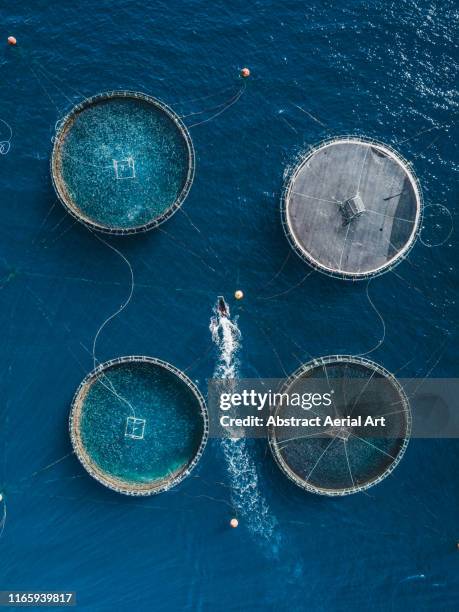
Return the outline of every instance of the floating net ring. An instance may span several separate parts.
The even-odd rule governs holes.
[[[5,127],[8,133],[6,139],[1,132],[4,130],[0,130],[0,155],[6,155],[10,152],[11,142],[13,135],[13,131],[10,125],[4,120],[0,118],[0,124]]]
[[[203,453],[208,436],[208,416],[204,398],[191,380],[181,371],[172,365],[159,359],[146,356],[125,356],[101,364],[84,378],[78,388],[73,399],[69,419],[69,429],[73,449],[86,471],[97,481],[116,492],[136,496],[146,496],[166,491],[180,483],[193,470]]]
[[[420,241],[425,247],[432,248],[442,246],[449,240],[454,230],[453,218],[450,210],[444,204],[430,204],[425,206],[424,211],[424,222],[420,234]]]
[[[70,214],[93,230],[119,235],[145,232],[165,222],[179,209],[189,192],[193,181],[195,168],[195,154],[189,131],[178,115],[160,100],[142,93],[127,91],[111,91],[88,98],[73,108],[67,116],[57,122],[51,161],[51,176],[58,198]]]
[[[274,411],[275,418],[302,417],[321,417],[321,427],[304,429],[300,427],[286,433],[277,421],[269,428],[269,443],[274,459],[284,474],[298,486],[310,492],[330,496],[342,496],[366,490],[385,479],[397,466],[406,450],[411,432],[412,420],[408,399],[403,389],[394,376],[381,366],[370,360],[353,356],[337,355],[316,359],[302,366],[285,381],[281,393],[303,392],[310,378],[321,382],[321,387],[329,390],[333,398],[331,405],[304,410],[283,405],[277,406]],[[377,419],[385,416],[385,424],[365,431],[363,418]],[[326,417],[340,420],[339,424],[325,425]],[[351,421],[341,424],[341,417],[351,416]],[[359,425],[353,422],[360,415],[364,415]]]
[[[391,147],[371,139],[355,136],[343,136],[323,141],[303,155],[297,165],[288,173],[281,199],[282,224],[286,237],[297,254],[315,269],[334,277],[353,280],[359,280],[376,276],[393,268],[405,258],[416,241],[421,226],[423,206],[422,192],[416,175],[410,163]]]

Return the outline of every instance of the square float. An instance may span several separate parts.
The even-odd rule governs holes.
[[[144,439],[145,422],[146,423],[145,419],[140,419],[135,417],[129,416],[126,422],[125,437],[136,439]]]
[[[132,179],[136,177],[135,172],[135,168],[134,159],[131,157],[125,159],[119,160],[114,159],[113,162],[115,177],[118,180],[128,179]]]

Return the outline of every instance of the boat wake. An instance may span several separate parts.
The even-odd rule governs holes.
[[[253,447],[249,440],[242,438],[228,438],[222,440],[221,446],[228,471],[230,481],[232,502],[239,515],[244,517],[245,523],[253,534],[263,539],[277,550],[276,536],[275,532],[277,521],[270,511],[268,504],[259,489],[259,478],[253,454]],[[237,319],[231,320],[229,309],[223,298],[219,298],[210,321],[210,329],[213,341],[218,349],[218,357],[213,377],[220,380],[225,392],[231,392],[239,373],[240,363],[238,355],[241,344],[241,333],[237,323]]]

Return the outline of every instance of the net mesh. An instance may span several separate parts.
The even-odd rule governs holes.
[[[301,368],[287,381],[284,391],[290,393],[301,392],[307,379],[324,379],[336,397],[330,407],[323,404],[313,409],[312,414],[321,418],[323,424],[327,417],[337,418],[362,416],[360,424],[336,427],[324,425],[313,433],[309,430],[304,435],[298,431],[287,436],[278,427],[270,430],[270,443],[274,456],[283,470],[297,484],[314,492],[337,495],[360,491],[380,481],[393,470],[401,458],[406,447],[411,427],[411,417],[408,401],[402,389],[394,377],[380,366],[362,358],[346,356],[336,356],[317,360]],[[276,414],[282,418],[298,417],[298,409],[284,405],[276,408]],[[364,424],[368,416],[376,425],[371,427],[371,435]],[[376,420],[384,415],[384,425]]]

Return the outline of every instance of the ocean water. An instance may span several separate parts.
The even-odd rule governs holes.
[[[413,440],[392,476],[366,493],[334,500],[308,494],[292,485],[274,464],[265,443],[248,441],[229,456],[220,442],[212,440],[193,475],[167,494],[142,500],[119,496],[91,480],[72,453],[66,425],[73,392],[92,366],[92,343],[100,324],[124,302],[130,290],[130,271],[123,258],[72,218],[57,201],[49,177],[49,161],[56,122],[85,96],[116,88],[140,90],[169,103],[189,126],[197,156],[195,182],[181,210],[155,232],[109,241],[127,257],[134,271],[135,287],[130,305],[104,327],[96,344],[99,361],[127,354],[154,355],[184,369],[203,391],[222,358],[222,347],[215,344],[208,327],[217,295],[226,295],[238,328],[237,373],[245,377],[281,377],[313,356],[363,353],[403,377],[455,377],[457,372],[457,172],[457,4],[451,0],[348,1],[180,2],[101,1],[1,4],[0,71],[0,177],[3,220],[1,228],[0,479],[6,517],[0,541],[0,589],[75,590],[82,610],[418,610],[456,610],[459,604],[458,443],[454,440]],[[280,224],[279,202],[284,175],[307,147],[328,137],[352,133],[389,143],[411,162],[422,186],[426,208],[422,232],[408,258],[393,271],[369,282],[347,283],[313,272],[291,251]],[[242,66],[249,66],[253,76],[243,83],[237,74]],[[232,303],[236,288],[244,289],[245,300]],[[231,531],[227,521],[237,513],[240,527]],[[19,39],[15,49],[5,45],[9,34]]]

